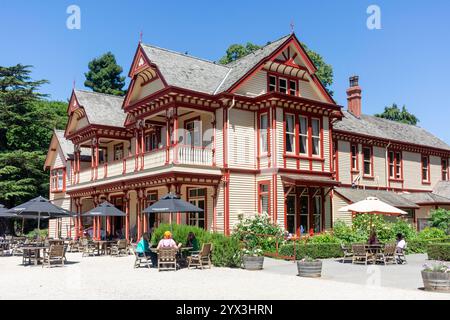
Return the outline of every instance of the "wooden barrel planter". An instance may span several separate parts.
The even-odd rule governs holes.
[[[252,256],[243,256],[243,265],[244,269],[249,270],[262,270],[263,268],[264,256],[256,256],[258,257]]]
[[[448,292],[450,292],[450,273],[422,271],[422,277],[424,285],[424,289],[427,291]]]
[[[321,277],[322,265],[322,261],[298,261],[297,264],[298,272],[298,276],[303,277],[307,277],[314,278]]]

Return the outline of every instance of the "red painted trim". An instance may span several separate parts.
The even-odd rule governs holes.
[[[421,180],[423,185],[426,185],[431,184],[431,178],[430,161],[430,157],[431,156],[422,154],[421,157]],[[423,179],[423,159],[426,158],[427,158],[427,179]]]
[[[441,156],[441,179],[444,181],[448,181],[449,179],[449,163],[448,158],[442,158]]]
[[[60,167],[56,167],[51,169],[50,174],[50,184],[51,192],[54,193],[58,193],[65,192],[66,190],[66,178],[67,180],[66,173],[66,167],[62,166]],[[56,188],[53,180],[54,176],[54,172],[59,172],[57,171],[62,170],[63,185],[61,190],[58,189],[58,185],[59,175],[56,175]]]
[[[208,207],[207,203],[208,193],[208,188],[188,187],[186,187],[186,196],[188,203],[191,199],[189,192],[191,189],[195,189],[204,190],[205,192],[205,196],[201,197],[195,197],[192,199],[203,199],[205,203],[204,216],[204,230],[208,230]],[[187,217],[186,224],[190,225],[190,221],[189,214]]]
[[[262,214],[261,200],[261,196],[266,195],[268,196],[268,213],[269,217],[272,217],[271,206],[271,198],[272,200],[271,193],[271,184],[270,180],[265,180],[261,181],[258,181],[258,213],[261,214]],[[264,185],[268,186],[268,191],[266,192],[262,192],[260,188]]]
[[[362,165],[363,171],[363,178],[366,179],[374,179],[374,167],[373,150],[373,146],[363,144],[362,147],[362,155],[363,167]],[[369,175],[365,173],[365,162],[364,149],[369,149],[370,151],[370,165],[371,171]]]
[[[277,211],[277,174],[273,174],[273,222],[276,223],[278,218]]]

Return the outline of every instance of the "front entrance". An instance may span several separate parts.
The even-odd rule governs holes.
[[[311,233],[311,232],[316,233],[323,231],[324,225],[323,227],[324,199],[324,188],[300,187],[293,187],[287,196],[285,201],[286,209],[286,230],[292,234],[303,235]],[[285,191],[287,192],[289,188]]]
[[[206,224],[206,220],[205,218],[207,214],[206,211],[206,188],[188,188],[188,201],[192,204],[198,207],[204,211],[200,213],[188,213],[187,220],[188,225],[194,226],[205,229]]]
[[[119,237],[119,238],[123,237],[125,230],[125,226],[124,217],[111,217],[111,234],[115,237]],[[118,209],[124,212],[125,212],[124,201],[123,196],[119,196],[115,197],[111,197],[111,203]]]

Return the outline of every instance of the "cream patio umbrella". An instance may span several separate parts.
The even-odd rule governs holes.
[[[369,214],[373,215],[377,214],[386,215],[397,216],[406,215],[407,212],[392,206],[382,201],[375,197],[369,197],[364,200],[360,201],[344,207],[338,210],[340,212],[351,212],[355,214]],[[371,228],[372,226],[372,216],[371,218]]]

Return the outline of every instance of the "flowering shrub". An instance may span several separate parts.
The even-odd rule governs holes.
[[[243,255],[246,256],[259,257],[263,255],[263,250],[262,250],[258,248],[254,248],[250,249],[244,248],[242,251]]]
[[[255,248],[259,248],[265,252],[269,251],[271,252],[275,251],[277,237],[281,238],[284,233],[282,228],[278,225],[273,223],[267,214],[256,214],[255,216],[241,220],[235,227],[232,235],[244,243],[245,248],[251,250]]]
[[[438,263],[429,265],[430,264],[426,264],[422,267],[424,267],[423,271],[428,272],[435,272],[446,273],[450,273],[450,271],[449,267],[445,264],[441,262]]]

